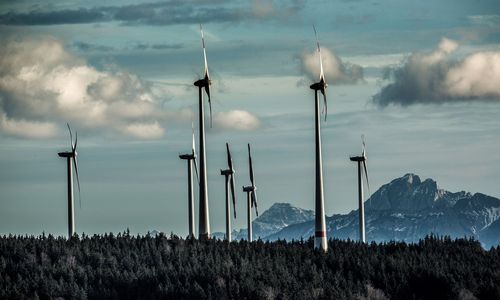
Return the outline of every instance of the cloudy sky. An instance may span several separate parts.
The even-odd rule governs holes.
[[[230,143],[237,173],[236,186],[249,184],[245,143],[252,143],[260,211],[279,201],[306,208],[314,209],[313,93],[308,87],[319,75],[312,24],[316,26],[323,52],[329,108],[328,120],[322,123],[326,214],[345,213],[356,208],[356,167],[347,157],[361,152],[361,134],[366,136],[371,189],[410,172],[435,179],[442,188],[453,191],[465,190],[499,197],[500,159],[500,6],[499,0],[443,0],[439,1],[353,0],[317,1],[286,0],[138,1],[0,1],[0,234],[66,233],[66,162],[56,154],[69,148],[66,121],[77,131],[81,188],[81,209],[76,198],[76,228],[79,233],[119,232],[128,228],[136,234],[154,229],[183,235],[187,233],[186,167],[177,154],[190,151],[191,126],[197,107],[197,89],[191,84],[203,73],[199,23],[203,23],[213,91],[213,128],[207,128],[208,184],[212,231],[224,230],[224,179],[218,171],[225,166],[225,141]],[[237,210],[244,216],[245,196],[238,187]],[[237,228],[246,226],[242,216],[235,221]]]

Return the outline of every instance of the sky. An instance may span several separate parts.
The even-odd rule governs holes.
[[[348,156],[361,153],[361,134],[365,135],[371,193],[393,179],[409,173],[436,180],[441,188],[452,191],[480,192],[499,198],[500,154],[500,3],[496,0],[443,0],[439,1],[353,0],[315,1],[288,0],[130,1],[0,1],[0,234],[67,234],[66,162],[56,154],[70,148],[66,122],[78,133],[78,156],[81,196],[75,195],[76,232],[88,234],[114,232],[144,233],[151,230],[187,235],[187,170],[178,155],[191,150],[191,122],[197,123],[197,89],[191,84],[204,73],[199,27],[203,23],[212,88],[213,127],[206,129],[209,206],[212,231],[224,231],[224,179],[219,170],[226,168],[225,143],[230,143],[236,174],[238,219],[232,221],[235,228],[245,228],[246,198],[240,187],[249,184],[246,145],[251,142],[260,213],[276,202],[288,202],[301,208],[314,209],[314,92],[308,86],[319,78],[319,64],[312,24],[317,28],[327,83],[328,117],[322,124],[322,136],[326,215],[345,213],[357,208],[357,169]]]

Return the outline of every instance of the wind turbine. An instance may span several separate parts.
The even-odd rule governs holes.
[[[81,206],[80,188],[78,168],[77,161],[77,154],[76,150],[77,146],[77,131],[76,133],[75,142],[73,145],[72,133],[69,124],[67,124],[70,136],[71,151],[67,152],[59,152],[58,155],[60,157],[67,158],[67,176],[68,198],[68,238],[70,238],[74,235],[75,231],[74,212],[74,206],[73,183],[73,174],[72,169],[74,164],[76,176],[79,196],[80,206]]]
[[[189,238],[195,238],[194,226],[195,228],[194,213],[194,202],[192,170],[192,163],[194,160],[194,165],[197,178],[199,183],[198,173],[196,161],[195,141],[194,130],[194,126],[192,126],[192,153],[182,154],[178,157],[183,160],[187,160],[188,180],[188,214],[189,234]]]
[[[320,116],[318,91],[322,92],[324,104],[325,121],[326,121],[327,109],[326,92],[327,84],[325,80],[322,62],[321,51],[315,27],[313,27],[316,38],[317,50],[319,58],[320,72],[319,81],[311,85],[310,88],[314,90],[315,94],[315,248],[326,252],[328,248],[327,241],[327,235],[325,219],[323,183],[322,158],[321,145],[321,137]]]
[[[194,82],[194,85],[198,87],[199,93],[199,130],[200,160],[200,172],[199,195],[199,239],[205,240],[210,238],[210,225],[209,218],[208,195],[207,181],[206,164],[205,135],[205,120],[203,94],[202,89],[204,89],[208,97],[208,101],[210,110],[210,120],[212,120],[211,108],[210,89],[211,82],[209,75],[207,59],[203,31],[200,23],[200,28],[204,61],[204,77]]]
[[[255,184],[253,169],[252,160],[251,155],[250,144],[248,144],[249,167],[249,172],[251,184],[250,186],[243,186],[243,191],[247,193],[247,219],[248,237],[248,241],[252,243],[252,209],[255,205],[256,215],[257,217],[258,215],[257,200],[256,196],[256,192],[257,188]]]
[[[365,177],[368,189],[370,194],[370,192],[367,169],[367,165],[366,148],[365,143],[364,136],[362,136],[362,156],[356,156],[350,157],[350,160],[357,162],[358,170],[358,188],[359,220],[359,233],[360,241],[364,243],[366,242],[365,237],[365,220],[364,210],[363,179],[362,181],[363,173],[363,169],[364,171]]]
[[[236,218],[236,206],[234,173],[235,173],[233,166],[231,155],[229,148],[228,143],[226,143],[227,157],[228,169],[220,170],[221,175],[225,175],[226,207],[226,238],[230,243],[232,239],[231,234],[231,228],[230,207],[230,203],[229,188],[231,189],[231,193],[233,204],[234,218]]]

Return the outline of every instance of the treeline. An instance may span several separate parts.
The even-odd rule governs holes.
[[[386,299],[500,299],[500,247],[484,250],[478,242],[473,240],[428,237],[416,244],[397,242],[382,244],[362,244],[351,241],[330,240],[328,254],[313,250],[313,240],[290,242],[237,242],[184,240],[173,236],[135,236],[126,233],[115,236],[113,234],[75,237],[69,240],[47,236],[0,236],[0,299],[206,299]]]

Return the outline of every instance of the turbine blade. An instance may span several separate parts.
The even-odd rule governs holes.
[[[210,118],[210,128],[212,128],[212,111],[211,102],[209,88],[207,85],[205,89],[207,91],[208,97],[209,108]]]
[[[328,108],[327,106],[326,93],[324,89],[322,91],[324,102],[324,107],[323,105],[325,117],[325,123],[327,119]]]
[[[235,171],[233,169],[232,159],[228,143],[226,143],[227,156],[227,160],[228,166],[231,171]]]
[[[78,191],[79,201],[79,205],[81,209],[81,193],[80,189],[79,174],[78,169],[77,158],[75,154],[73,157],[73,161],[76,175]]]
[[[362,156],[365,156],[366,145],[365,142],[365,138],[364,134],[361,135],[362,145]]]
[[[204,58],[204,76],[208,78],[209,78],[208,66],[207,59],[205,43],[204,39],[204,35],[201,23],[200,25],[200,29],[202,41],[202,45]]]
[[[77,132],[75,132],[75,143],[73,147],[72,146],[72,151],[74,155],[76,152],[77,145],[77,141],[78,135],[77,137]]]
[[[67,123],[67,127],[69,131],[70,137],[70,144],[72,150],[73,148],[73,142],[71,129],[69,125],[69,123]]]
[[[195,144],[195,138],[194,127],[194,123],[192,120],[192,153],[194,157],[196,153]]]
[[[371,194],[369,182],[367,168],[367,164],[366,160],[363,161],[364,171],[365,177],[368,189],[368,192],[370,198]]]
[[[196,176],[196,177],[198,184],[200,183],[199,179],[198,170],[196,159],[197,158],[193,158],[194,165]]]
[[[254,191],[256,190],[252,191],[252,208],[254,205],[256,212],[256,216],[258,216],[258,211],[257,202],[256,191]]]
[[[235,191],[235,187],[234,174],[232,174],[231,177],[230,184],[231,192],[233,203],[234,218],[236,218],[236,202]]]
[[[315,27],[313,24],[313,28],[315,35],[316,40],[318,55],[319,53],[320,70],[320,80],[323,79],[324,79],[324,73],[323,69],[322,58],[319,41],[317,34],[317,32]]]
[[[248,148],[249,162],[249,166],[250,180],[252,184],[252,186],[255,186],[254,180],[254,176],[252,162],[251,153],[250,144],[248,144]]]

